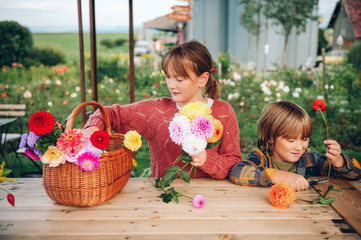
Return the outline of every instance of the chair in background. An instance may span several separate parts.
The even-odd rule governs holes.
[[[0,118],[4,123],[1,127],[1,131],[0,135],[1,139],[0,147],[1,155],[5,158],[4,152],[7,144],[8,144],[13,152],[15,152],[15,156],[18,161],[22,165],[21,161],[18,155],[18,145],[17,147],[18,142],[21,138],[22,133],[23,129],[23,119],[26,115],[26,104],[0,104]],[[18,128],[16,132],[12,126],[17,126]],[[16,167],[16,161],[13,166]]]

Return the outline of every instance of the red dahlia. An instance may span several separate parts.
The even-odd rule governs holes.
[[[54,129],[55,123],[55,119],[51,114],[51,113],[43,111],[44,112],[38,112],[33,115],[32,116],[29,121],[29,127],[30,131],[34,132],[35,134],[39,136],[48,134],[49,133]]]
[[[326,105],[324,101],[320,99],[319,99],[315,101],[314,102],[312,105],[313,109],[317,111],[322,110],[320,111],[325,111],[327,109]]]
[[[100,149],[103,149],[107,147],[110,141],[110,140],[109,136],[107,132],[102,130],[98,130],[100,131],[96,131],[91,135],[90,139],[93,145],[94,146]]]

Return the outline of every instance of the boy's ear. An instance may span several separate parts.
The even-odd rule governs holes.
[[[209,73],[207,72],[205,72],[200,76],[199,81],[199,87],[202,88],[207,84],[209,77]]]

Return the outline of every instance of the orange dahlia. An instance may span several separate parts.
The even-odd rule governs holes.
[[[269,192],[269,199],[272,205],[277,208],[282,209],[288,208],[289,205],[295,203],[295,193],[294,189],[287,183],[285,182],[280,182],[272,186]]]
[[[218,141],[221,137],[223,133],[223,127],[222,123],[218,120],[212,117],[210,118],[209,118],[214,126],[214,130],[213,135],[209,138],[207,140],[208,143],[214,143]]]

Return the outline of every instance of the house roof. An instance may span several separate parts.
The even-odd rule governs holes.
[[[176,20],[168,19],[166,15],[154,19],[144,23],[144,26],[148,28],[151,28],[164,31],[169,31],[176,32],[178,31],[177,26],[177,22]]]
[[[349,19],[354,33],[354,37],[357,38],[361,38],[361,0],[343,0],[343,3],[346,10],[346,13]],[[342,0],[338,1],[335,8],[328,26],[329,28],[333,28],[335,24],[337,17],[339,14],[341,8],[340,8]]]

